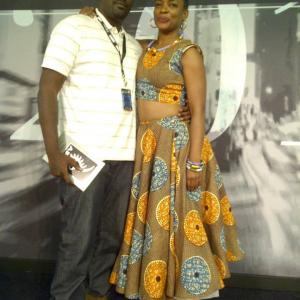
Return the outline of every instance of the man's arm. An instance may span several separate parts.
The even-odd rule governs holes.
[[[39,118],[41,126],[49,162],[50,171],[53,176],[61,177],[68,183],[72,183],[67,168],[72,166],[80,170],[78,163],[73,159],[61,153],[59,147],[57,126],[58,124],[58,117],[57,96],[62,87],[66,77],[63,75],[51,69],[43,68],[39,86],[38,99]]]

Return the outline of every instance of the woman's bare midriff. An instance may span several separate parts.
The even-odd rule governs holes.
[[[162,103],[154,101],[144,100],[137,100],[138,117],[140,122],[150,121],[160,119],[165,117],[170,116],[178,115],[180,107],[180,104],[174,104]]]

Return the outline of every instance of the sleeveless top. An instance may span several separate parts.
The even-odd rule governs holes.
[[[139,100],[154,101],[162,103],[179,104],[182,106],[186,105],[186,89],[184,83],[183,70],[181,60],[183,54],[192,47],[196,47],[202,55],[202,52],[199,46],[193,43],[189,40],[181,40],[176,44],[162,51],[145,49],[142,54],[139,60],[136,77],[137,81],[136,90],[136,99]]]

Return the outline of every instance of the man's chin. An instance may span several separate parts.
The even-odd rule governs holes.
[[[119,21],[123,21],[127,16],[129,13],[129,12],[122,11],[118,10],[119,11],[114,11],[114,14],[115,18],[119,20]]]

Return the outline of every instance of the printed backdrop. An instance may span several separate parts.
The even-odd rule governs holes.
[[[244,261],[232,266],[233,272],[266,275],[300,277],[299,241],[300,231],[300,99],[300,8],[297,3],[231,4],[198,5],[196,0],[191,7],[189,19],[185,34],[201,46],[204,52],[208,83],[206,117],[207,132],[212,141],[239,224],[240,240],[247,257]],[[4,1],[0,6],[0,81],[0,257],[55,259],[57,249],[60,224],[59,219],[60,208],[55,180],[49,175],[48,166],[41,160],[44,150],[37,112],[37,92],[41,61],[52,29],[59,20],[78,11],[77,7],[85,5],[84,1],[79,1],[74,7],[66,0],[66,9],[52,9],[62,6],[63,1],[56,7],[43,6],[28,5],[27,10],[3,10],[15,8]],[[136,6],[127,19],[125,26],[129,32],[137,38],[155,38],[156,30],[150,26],[153,8]]]

